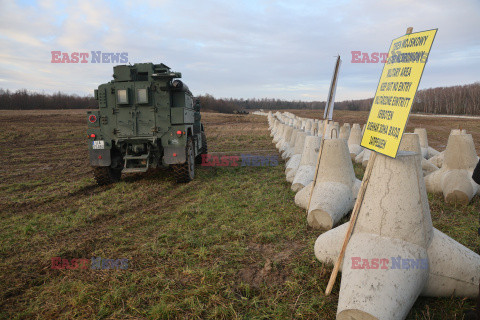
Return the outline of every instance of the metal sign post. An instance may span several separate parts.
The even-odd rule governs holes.
[[[308,203],[307,208],[307,215],[309,211],[314,188],[315,186],[322,153],[324,142],[326,132],[329,122],[332,121],[333,116],[334,102],[338,77],[339,67],[340,69],[341,61],[340,56],[337,56],[337,58],[331,83],[329,92],[327,100],[324,111],[324,128],[323,133],[321,137],[321,142],[318,156],[316,166],[312,187],[310,194]]]

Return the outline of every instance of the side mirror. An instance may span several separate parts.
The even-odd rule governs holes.
[[[196,99],[194,107],[195,112],[196,111],[200,111],[201,107],[200,100],[198,99]]]

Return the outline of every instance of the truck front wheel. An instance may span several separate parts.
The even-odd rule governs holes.
[[[181,164],[173,165],[172,166],[174,172],[174,176],[178,184],[179,183],[184,183],[189,182],[194,179],[195,171],[195,159],[194,155],[193,142],[191,137],[188,137],[186,147],[186,159],[185,163]]]

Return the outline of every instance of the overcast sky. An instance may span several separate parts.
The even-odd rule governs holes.
[[[218,97],[251,98],[272,98],[311,101],[326,100],[336,56],[340,54],[343,60],[336,95],[336,101],[373,97],[383,65],[379,63],[352,63],[351,51],[374,52],[387,52],[392,39],[403,35],[407,27],[414,26],[414,32],[439,28],[419,88],[465,84],[480,81],[480,0],[442,0],[358,1],[273,1],[156,0],[146,1],[66,1],[0,0],[0,88],[16,90],[20,88],[47,93],[61,91],[66,93],[89,94],[100,84],[111,81],[113,63],[91,63],[91,51],[119,53],[128,52],[128,63],[147,62],[164,63],[176,71],[182,72],[183,78],[195,95],[208,93]],[[88,63],[52,63],[51,51],[74,52],[89,52]]]

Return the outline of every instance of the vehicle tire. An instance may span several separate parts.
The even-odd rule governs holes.
[[[121,177],[121,170],[111,168],[110,166],[106,167],[95,167],[93,168],[94,172],[94,177],[98,185],[106,185],[114,183],[120,181]]]
[[[194,179],[195,171],[195,161],[193,143],[192,138],[188,136],[187,140],[186,151],[186,159],[185,163],[181,164],[172,165],[173,170],[175,179],[176,179],[177,183],[184,183],[189,182]]]
[[[202,141],[202,147],[200,148],[200,152],[195,159],[196,164],[201,164],[202,162],[202,154],[206,154],[208,153],[208,149],[206,136],[204,132],[201,133]]]

